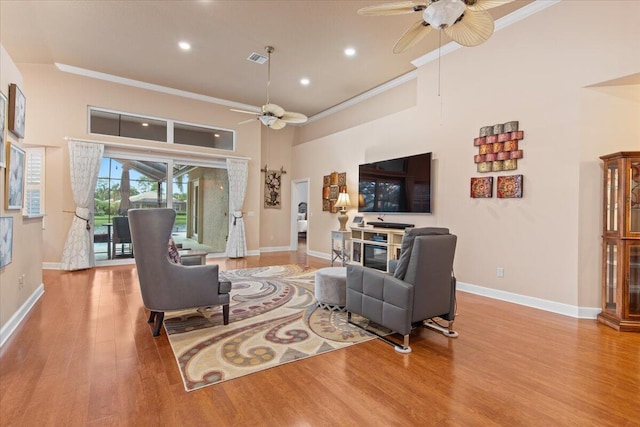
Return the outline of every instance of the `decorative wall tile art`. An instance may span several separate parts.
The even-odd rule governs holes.
[[[517,159],[523,159],[523,150],[519,149],[519,141],[524,138],[524,132],[519,129],[519,121],[511,121],[506,123],[489,126],[484,126],[480,128],[479,137],[474,138],[474,146],[478,147],[478,154],[474,155],[474,161],[477,165],[477,171],[481,173],[494,172],[517,169]],[[510,160],[507,165],[503,163]]]
[[[334,206],[340,192],[347,192],[346,177],[346,172],[341,173],[333,172],[331,174],[323,176],[322,201],[322,210],[335,213],[339,210]]]
[[[470,194],[471,198],[489,198],[493,197],[493,177],[481,177],[475,178],[471,177]]]
[[[513,175],[509,176],[499,176],[497,179],[497,198],[522,198],[523,192],[523,175]]]

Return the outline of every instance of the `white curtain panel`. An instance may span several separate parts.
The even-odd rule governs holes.
[[[93,239],[93,213],[94,193],[105,146],[101,144],[74,141],[70,140],[68,144],[69,148],[71,184],[76,206],[74,217],[65,242],[62,257],[62,270],[77,270],[95,267]]]
[[[230,207],[232,214],[230,215],[229,232],[226,249],[226,255],[230,258],[241,258],[245,256],[247,252],[245,230],[242,209],[246,192],[248,177],[248,160],[227,159],[227,167],[229,183],[229,195]]]

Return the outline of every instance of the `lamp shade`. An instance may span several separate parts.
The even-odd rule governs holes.
[[[348,193],[344,192],[339,194],[337,201],[335,205],[337,207],[342,208],[346,208],[350,206],[350,201]]]

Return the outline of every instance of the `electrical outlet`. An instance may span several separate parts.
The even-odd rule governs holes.
[[[497,277],[501,277],[500,278],[504,277],[504,268],[501,267],[497,267]]]

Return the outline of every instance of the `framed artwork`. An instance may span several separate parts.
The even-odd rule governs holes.
[[[8,130],[10,131],[19,138],[23,138],[25,133],[25,123],[26,99],[22,92],[16,84],[10,84],[9,89],[9,100],[8,123]]]
[[[6,204],[5,209],[22,209],[23,205],[24,191],[24,178],[25,156],[25,151],[14,145],[8,142],[7,143],[8,148],[7,153],[7,160],[5,182],[5,198]]]
[[[345,186],[346,184],[346,172],[344,172],[338,174],[338,185],[341,186]]]
[[[329,199],[330,191],[330,187],[328,186],[324,186],[322,192],[322,199],[328,200]]]
[[[325,175],[323,178],[323,186],[328,186],[330,185],[330,181],[331,179],[330,175]]]
[[[5,144],[6,138],[5,134],[6,122],[6,113],[7,99],[0,91],[0,167],[6,167],[6,162],[5,158],[6,154],[6,148]]]
[[[323,199],[323,205],[322,203],[323,209],[321,210],[326,211],[330,211],[330,200],[326,199]]]
[[[497,179],[497,198],[522,198],[523,194],[523,175],[513,175],[509,176],[499,176]]]
[[[471,198],[489,198],[493,197],[493,177],[482,177],[478,178],[471,178],[470,193]]]
[[[4,267],[12,262],[12,251],[13,229],[13,217],[0,217],[0,268]]]

